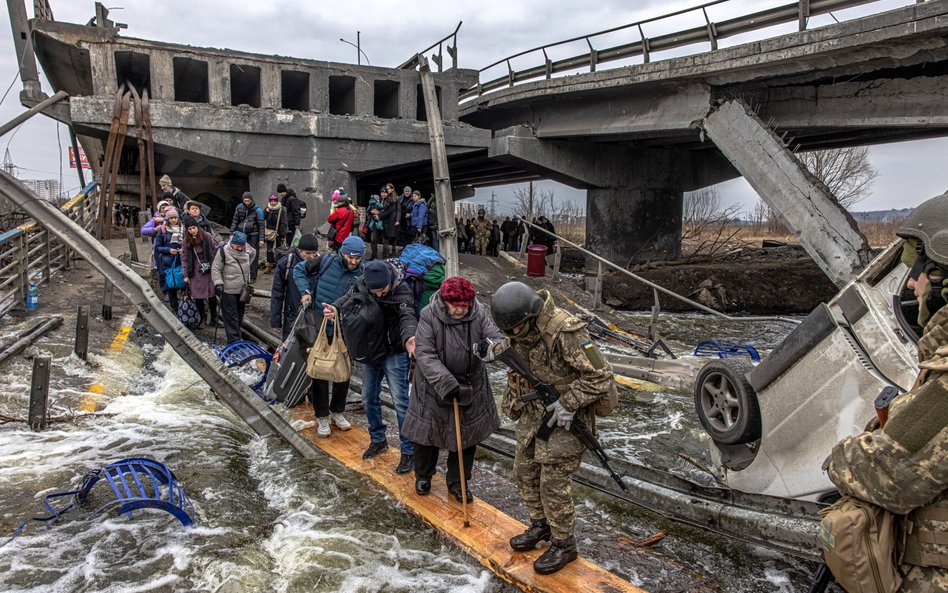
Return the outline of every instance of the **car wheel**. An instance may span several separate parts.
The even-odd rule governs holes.
[[[741,444],[755,441],[761,437],[761,424],[759,404],[756,393],[744,376],[754,367],[750,361],[735,359],[723,359],[707,363],[698,374],[694,392],[696,412],[701,423],[713,440],[723,444]]]

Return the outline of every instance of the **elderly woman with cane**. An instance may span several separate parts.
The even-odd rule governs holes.
[[[473,500],[469,487],[476,446],[501,425],[484,364],[474,353],[472,345],[483,339],[503,340],[504,336],[478,301],[472,283],[461,277],[447,278],[420,315],[416,332],[415,369],[413,391],[401,433],[414,442],[416,493],[422,496],[429,494],[440,449],[447,449],[447,491],[465,505]],[[463,474],[460,467],[459,458],[463,459]]]

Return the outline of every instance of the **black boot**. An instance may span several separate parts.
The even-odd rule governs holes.
[[[414,468],[414,459],[413,455],[408,455],[403,453],[401,454],[399,463],[395,470],[396,474],[403,474],[411,472]]]
[[[574,537],[572,536],[564,540],[552,539],[550,548],[534,562],[534,571],[540,574],[551,574],[560,570],[570,562],[574,561],[578,556]]]
[[[430,493],[431,483],[431,478],[416,478],[415,489],[417,494],[421,496],[425,496]]]
[[[459,503],[463,502],[462,497],[462,491],[460,483],[448,484],[448,490],[454,497]],[[473,502],[473,495],[470,488],[470,482],[466,486],[466,495],[467,503]]]
[[[545,519],[532,521],[531,524],[522,534],[512,537],[509,541],[511,548],[517,551],[526,552],[534,549],[537,544],[543,541],[547,541],[552,537],[549,525]]]
[[[381,441],[379,442],[372,442],[363,454],[363,459],[368,459],[376,456],[384,452],[388,447],[387,441]]]

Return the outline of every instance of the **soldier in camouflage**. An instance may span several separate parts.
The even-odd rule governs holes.
[[[483,208],[478,211],[478,217],[471,223],[474,230],[475,240],[475,252],[482,256],[487,255],[487,247],[490,237],[492,224],[486,217],[486,213]]]
[[[882,507],[897,516],[899,570],[903,577],[900,593],[948,593],[948,438],[948,307],[944,307],[948,294],[948,285],[944,281],[948,265],[948,197],[947,193],[922,204],[904,221],[896,233],[905,240],[902,259],[912,270],[907,288],[914,291],[919,303],[919,326],[925,328],[917,345],[921,371],[913,389],[893,400],[884,429],[874,420],[863,434],[845,439],[836,445],[823,467],[841,492]]]
[[[585,323],[555,305],[549,293],[544,290],[538,292],[521,282],[509,282],[498,289],[491,300],[491,312],[496,323],[542,381],[555,385],[562,397],[548,408],[539,399],[525,402],[521,399],[531,388],[520,375],[510,373],[502,404],[503,412],[516,422],[517,446],[514,464],[514,476],[518,489],[528,508],[531,524],[526,531],[510,540],[511,547],[518,551],[530,551],[540,542],[551,540],[550,548],[533,563],[536,572],[546,575],[557,571],[578,557],[574,536],[575,518],[570,475],[578,469],[585,447],[568,429],[574,416],[582,418],[591,431],[595,431],[595,416],[591,405],[614,389],[612,369],[591,341]],[[549,425],[557,424],[546,442],[534,438],[547,411],[554,413]]]

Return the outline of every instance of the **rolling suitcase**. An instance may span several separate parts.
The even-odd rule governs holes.
[[[272,363],[265,382],[264,391],[266,400],[274,400],[282,403],[289,408],[299,404],[305,397],[310,387],[312,380],[306,373],[307,352],[308,346],[301,346],[296,336],[296,326],[304,321],[304,311],[302,311],[294,323],[294,329],[280,348],[280,361]]]

